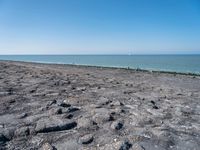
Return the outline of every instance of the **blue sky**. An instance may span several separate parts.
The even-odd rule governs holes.
[[[200,54],[200,0],[0,0],[0,54],[168,54]]]

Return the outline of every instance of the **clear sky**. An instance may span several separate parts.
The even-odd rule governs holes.
[[[200,0],[0,0],[0,54],[164,54],[168,53],[173,54],[191,54],[200,53]]]

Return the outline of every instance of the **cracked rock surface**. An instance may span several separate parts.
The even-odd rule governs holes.
[[[155,72],[147,72],[125,69],[94,67],[67,65],[44,64],[6,61],[0,61],[0,149],[17,150],[50,150],[112,150],[198,150],[200,146],[200,77],[194,77],[190,75],[171,74]]]

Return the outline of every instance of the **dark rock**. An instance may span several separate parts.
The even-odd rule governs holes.
[[[8,102],[11,104],[12,104],[16,102],[17,101],[13,99]]]
[[[111,128],[114,130],[120,130],[123,126],[123,122],[121,121],[115,121],[111,124]]]
[[[127,140],[126,140],[123,142],[122,143],[119,150],[129,150],[132,146],[132,144]]]
[[[59,104],[57,105],[59,106],[66,107],[70,107],[72,105],[70,104],[65,101],[64,101]]]
[[[155,105],[154,104],[153,109],[160,109]]]
[[[152,100],[150,101],[153,105],[153,109],[159,109],[156,105],[155,101]]]
[[[150,102],[154,105],[155,105],[155,101],[151,100]]]
[[[5,134],[0,133],[0,144],[2,144],[8,141],[10,140],[3,135]]]
[[[63,109],[59,108],[56,113],[58,114],[62,114],[62,110]]]
[[[75,107],[69,107],[67,111],[69,113],[71,113],[79,110],[79,108]]]
[[[12,95],[14,91],[14,89],[12,88],[8,88],[7,93],[8,91],[8,95]]]
[[[79,138],[79,143],[84,144],[90,144],[93,140],[93,135],[92,134],[88,134],[86,135],[85,135]]]
[[[30,90],[29,93],[31,93],[31,94],[36,92],[36,90],[34,89]]]

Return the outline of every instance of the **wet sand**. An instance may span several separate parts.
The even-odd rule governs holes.
[[[6,61],[0,61],[0,149],[25,150],[36,149],[49,150],[47,149],[68,150],[88,149],[95,150],[172,150],[198,150],[200,146],[200,77],[198,76],[152,72],[148,72],[125,69],[94,67],[67,65],[44,64]]]

